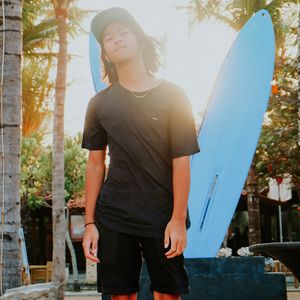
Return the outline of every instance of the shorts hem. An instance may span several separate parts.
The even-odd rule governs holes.
[[[154,290],[155,291],[159,293],[168,294],[190,294],[191,292],[190,288],[176,289],[161,287],[154,287],[150,286],[150,291],[152,294]]]
[[[127,295],[131,294],[136,293],[139,291],[139,288],[130,288],[128,289],[101,289],[103,290],[99,292],[102,294],[111,295]]]

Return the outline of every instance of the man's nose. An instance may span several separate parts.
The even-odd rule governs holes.
[[[117,33],[115,41],[116,43],[120,43],[122,41],[122,37],[119,33],[118,35]]]

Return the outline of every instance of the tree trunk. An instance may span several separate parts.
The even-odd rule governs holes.
[[[65,207],[64,190],[64,107],[66,83],[67,59],[67,42],[66,19],[66,11],[59,9],[54,6],[56,15],[58,35],[59,37],[59,46],[55,92],[54,124],[53,127],[53,166],[52,185],[53,205],[52,209],[53,225],[53,271],[52,280],[58,287],[58,299],[64,299],[65,283],[65,255],[66,247],[65,243],[66,229]]]
[[[256,182],[254,176],[254,167],[252,162],[247,179],[247,195],[248,215],[248,219],[249,223],[248,228],[249,246],[250,245],[262,242],[261,241],[260,216],[260,206],[259,199],[256,195]]]
[[[76,253],[74,248],[72,242],[68,228],[68,225],[70,217],[69,213],[69,209],[67,207],[67,220],[66,235],[66,239],[68,247],[70,252],[72,264],[73,278],[73,287],[74,291],[80,291],[80,285],[79,281],[78,272],[77,262]]]
[[[0,23],[1,27],[0,36],[0,73],[1,83],[0,92],[1,112],[0,116],[1,120],[0,146],[1,156],[0,168],[1,172],[0,177],[0,197],[1,201],[0,208],[1,213],[0,254],[0,290],[1,296],[7,289],[21,286],[21,253],[19,239],[19,230],[21,226],[20,209],[20,144],[21,132],[20,128],[21,120],[21,97],[22,93],[21,84],[22,24],[22,0],[11,0],[4,2],[4,19],[3,14],[2,0],[0,3]]]
[[[298,26],[298,33],[297,37],[298,45],[298,131],[299,135],[298,140],[298,144],[300,147],[300,85],[299,87],[300,81],[300,47],[300,11],[299,9]]]

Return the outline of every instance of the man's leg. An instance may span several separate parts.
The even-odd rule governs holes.
[[[170,259],[166,258],[165,253],[170,250],[171,244],[168,248],[164,248],[164,237],[162,236],[161,238],[141,237],[142,252],[146,262],[151,282],[150,290],[153,292],[155,300],[180,300],[180,294],[190,294],[189,281],[187,271],[184,265],[184,258],[183,254]]]
[[[135,294],[125,295],[112,295],[111,299],[114,300],[137,300],[137,293],[133,293]]]
[[[165,294],[159,293],[155,291],[154,292],[154,300],[181,300],[181,299],[180,295],[169,294]],[[112,300],[137,300],[137,293],[133,293],[135,294],[127,295],[112,295]]]
[[[155,291],[154,292],[154,300],[181,300],[181,299],[180,295],[176,294],[165,294],[159,293]]]
[[[100,223],[99,228],[98,258],[101,260],[98,267],[97,281],[99,290],[103,295],[111,295],[111,299],[115,300],[117,299],[136,300],[136,294],[139,289],[139,278],[142,262],[141,250],[138,239],[135,236],[113,230]]]

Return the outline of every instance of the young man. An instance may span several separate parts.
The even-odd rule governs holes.
[[[84,253],[86,258],[98,263],[98,291],[104,294],[111,294],[114,300],[137,299],[142,258],[146,262],[151,281],[150,289],[156,299],[172,300],[180,299],[180,294],[190,293],[188,277],[184,264],[183,252],[187,242],[186,231],[189,225],[187,204],[190,181],[190,155],[200,151],[196,135],[195,123],[190,103],[183,90],[178,86],[166,80],[157,78],[153,75],[158,68],[158,60],[154,40],[145,34],[133,17],[123,8],[115,7],[100,12],[92,21],[91,28],[101,47],[101,55],[104,71],[104,78],[108,79],[110,85],[90,99],[86,113],[82,144],[83,148],[90,150],[86,174],[85,232],[83,242]],[[110,162],[107,178],[105,178],[105,158],[107,144],[109,148]]]

